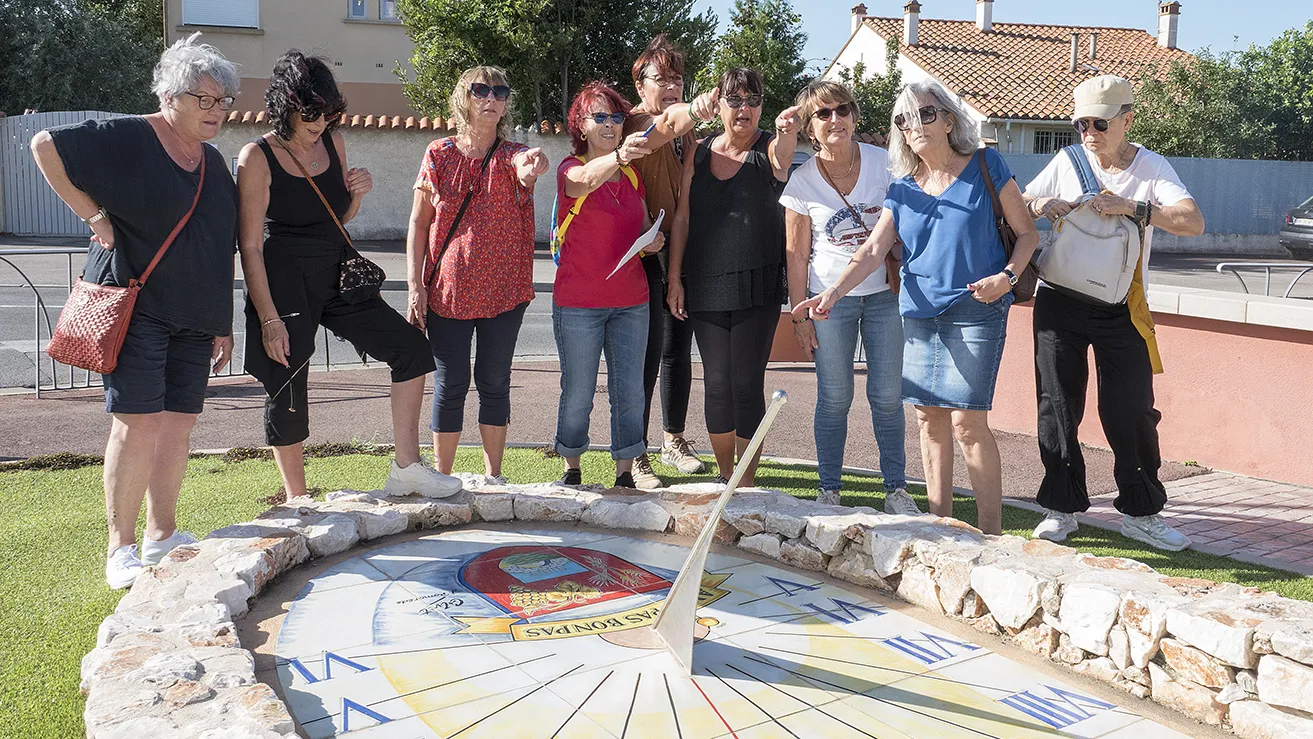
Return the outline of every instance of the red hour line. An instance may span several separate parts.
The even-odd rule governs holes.
[[[697,682],[696,679],[690,678],[691,681],[706,701],[716,715],[721,721],[734,739],[738,739],[736,733],[706,694]]]

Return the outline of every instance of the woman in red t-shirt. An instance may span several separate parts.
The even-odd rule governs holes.
[[[471,379],[470,356],[472,338],[478,334],[473,376],[479,395],[478,420],[487,476],[500,477],[510,411],[510,372],[516,341],[526,307],[534,296],[532,281],[534,222],[533,196],[535,180],[550,166],[540,149],[508,141],[511,88],[502,69],[478,66],[463,72],[448,102],[458,135],[432,142],[427,150],[417,179],[407,242],[409,297],[408,319],[427,331],[435,362],[432,424],[438,470],[450,475],[463,426],[465,400]],[[470,201],[456,220],[468,195]]]
[[[558,167],[558,230],[565,226],[553,292],[553,326],[562,372],[555,449],[567,462],[561,485],[581,484],[580,457],[589,445],[588,429],[601,355],[606,354],[611,415],[611,454],[617,465],[616,486],[633,487],[632,459],[645,451],[643,422],[643,370],[648,328],[648,285],[644,270],[636,256],[616,267],[650,225],[642,181],[628,163],[651,152],[642,131],[622,139],[622,127],[630,104],[606,84],[595,82],[584,87],[571,104],[568,123],[575,153]],[[642,251],[653,253],[665,246],[660,232]]]

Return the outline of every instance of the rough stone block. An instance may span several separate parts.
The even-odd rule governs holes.
[[[141,682],[154,684],[159,688],[168,688],[180,680],[197,680],[203,672],[204,668],[188,649],[154,655],[139,668],[124,675],[124,680],[131,682]]]
[[[1230,719],[1234,733],[1243,739],[1307,739],[1313,736],[1313,715],[1269,706],[1261,702],[1252,700],[1245,700],[1230,704]]]
[[[622,499],[602,498],[590,504],[581,517],[582,523],[606,528],[623,529],[633,529],[658,532],[666,532],[672,521],[672,515],[654,500],[641,499],[637,502],[626,502]]]
[[[1208,654],[1171,638],[1164,638],[1161,643],[1161,649],[1166,663],[1176,676],[1204,686],[1220,689],[1234,682],[1235,670]]]
[[[1267,704],[1285,707],[1307,712],[1313,712],[1313,668],[1278,655],[1266,655],[1261,658],[1258,665],[1258,692],[1260,700]]]
[[[1154,701],[1181,712],[1201,722],[1219,727],[1228,714],[1228,707],[1216,701],[1217,692],[1207,688],[1182,681],[1174,680],[1165,670],[1154,663],[1150,663],[1148,667],[1152,683],[1152,697]]]
[[[517,493],[513,505],[516,520],[559,522],[578,522],[589,504],[600,497],[595,493],[577,492],[554,486],[540,486]]]
[[[938,590],[931,570],[918,562],[913,561],[904,566],[897,590],[898,595],[909,602],[936,613],[943,614],[944,610],[940,602]]]
[[[1045,658],[1051,658],[1059,647],[1060,632],[1046,623],[1040,622],[1034,625],[1020,630],[1012,639],[1021,648],[1029,652]]]
[[[388,536],[406,531],[409,526],[409,520],[405,513],[392,507],[371,504],[340,501],[324,505],[324,510],[350,516],[355,521],[359,540],[366,541]]]
[[[514,516],[514,495],[507,493],[497,493],[477,491],[473,496],[472,507],[475,514],[479,520],[491,522],[512,520]]]
[[[310,556],[304,538],[294,531],[282,527],[268,525],[260,521],[254,521],[213,530],[199,546],[204,547],[212,546],[211,542],[220,541],[224,542],[229,546],[235,546],[239,541],[248,548],[265,552],[270,556],[274,576],[293,568],[307,560]]]
[[[269,685],[259,683],[226,692],[222,697],[226,711],[239,719],[244,719],[266,730],[277,734],[292,735],[295,729],[295,725],[284,704]]]
[[[1120,593],[1103,586],[1078,583],[1063,586],[1059,615],[1062,631],[1069,635],[1073,644],[1095,655],[1107,656],[1109,651],[1108,638],[1109,632],[1117,617],[1121,601]]]
[[[1231,585],[1222,587],[1200,599],[1168,611],[1167,629],[1174,636],[1236,667],[1251,668],[1255,666],[1260,655],[1254,650],[1254,637],[1260,626],[1269,634],[1280,628],[1275,622],[1313,620],[1313,604],[1284,598],[1273,594],[1259,595],[1256,590]]]
[[[875,572],[873,564],[868,556],[855,547],[849,547],[837,555],[831,558],[826,570],[829,575],[864,587],[873,588],[888,592],[893,588]]]
[[[1313,619],[1294,622],[1281,622],[1274,625],[1270,639],[1274,652],[1293,660],[1308,665],[1313,665]],[[1269,624],[1262,624],[1259,628],[1264,629]]]
[[[759,534],[766,531],[766,518],[768,509],[782,494],[758,492],[736,492],[727,505],[722,517],[724,521],[734,527],[745,537]]]
[[[305,538],[310,554],[315,557],[326,557],[352,548],[359,542],[360,538],[355,518],[342,513],[332,513],[321,518],[314,523],[301,527],[300,531]]]
[[[1123,670],[1132,665],[1128,637],[1124,625],[1116,624],[1110,630],[1108,639],[1109,649],[1109,656],[1117,666],[1119,670]]]
[[[389,497],[385,499],[394,509],[402,512],[407,516],[409,530],[419,530],[461,526],[471,522],[474,515],[472,501],[473,497],[469,492],[463,491],[447,498],[433,499],[415,495]]]
[[[1167,632],[1167,612],[1176,605],[1187,602],[1185,598],[1173,594],[1169,596],[1140,591],[1123,593],[1117,622],[1126,629],[1131,662],[1142,669],[1158,654],[1161,640]]]
[[[938,589],[940,606],[945,613],[952,615],[962,612],[966,596],[971,590],[971,574],[980,560],[980,548],[961,550],[943,550],[927,556],[921,560],[933,570],[933,575]],[[918,560],[922,556],[918,551]]]
[[[848,545],[847,531],[851,526],[869,525],[878,514],[872,509],[848,509],[848,513],[841,514],[827,513],[814,514],[808,517],[805,535],[808,542],[827,555],[836,556]]]
[[[162,697],[164,703],[172,710],[208,700],[216,694],[215,690],[209,686],[194,680],[179,680],[163,692]]]
[[[818,549],[812,546],[802,539],[796,538],[782,541],[780,559],[785,563],[802,569],[814,571],[825,571],[828,558]]]
[[[1087,659],[1089,655],[1082,649],[1072,644],[1068,635],[1060,633],[1058,647],[1054,652],[1051,659],[1070,665],[1075,665],[1080,663]]]
[[[1109,657],[1094,657],[1072,665],[1072,669],[1077,672],[1108,683],[1115,683],[1120,676],[1118,669]]]
[[[739,539],[738,545],[742,548],[772,559],[780,559],[782,544],[780,535],[763,532],[752,535],[746,535]]]
[[[1004,562],[976,567],[971,574],[971,587],[984,602],[1000,626],[1013,629],[1020,629],[1033,617],[1040,607],[1041,587],[1051,581],[1045,576],[1029,571],[1023,567]]]
[[[1237,670],[1235,675],[1237,684],[1248,694],[1257,698],[1258,694],[1257,672],[1254,670]]]

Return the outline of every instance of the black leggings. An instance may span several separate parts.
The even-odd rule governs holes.
[[[435,364],[431,430],[438,433],[462,431],[465,402],[471,379],[470,357],[472,340],[477,332],[473,377],[478,393],[478,424],[493,426],[507,426],[510,414],[511,367],[518,335],[527,306],[527,302],[491,318],[466,320],[443,318],[430,309],[427,314],[427,329]]]
[[[752,437],[765,413],[764,376],[780,314],[779,306],[763,306],[728,312],[691,312],[689,319],[693,326],[703,364],[705,397],[704,404],[707,430],[711,434],[735,433],[738,438],[747,439]]]
[[[338,269],[326,269],[299,279],[280,276],[269,280],[272,297],[288,333],[290,353],[288,368],[270,359],[263,346],[260,320],[248,296],[246,306],[245,370],[263,384],[268,396],[265,408],[265,430],[267,443],[272,446],[286,446],[303,442],[309,435],[308,408],[308,363],[314,352],[316,336],[321,325],[352,343],[356,349],[390,366],[392,383],[400,383],[422,376],[433,370],[434,365],[424,334],[378,296],[355,305],[341,300],[338,291]]]
[[[647,275],[649,291],[649,328],[644,367],[644,383],[645,399],[643,425],[645,443],[650,421],[651,406],[659,372],[661,380],[661,398],[663,429],[666,433],[678,435],[684,433],[692,381],[691,352],[694,331],[690,322],[675,319],[669,310],[665,300],[665,284],[661,265],[657,257],[647,257],[642,260]]]

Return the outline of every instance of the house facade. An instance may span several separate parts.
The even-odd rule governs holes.
[[[897,66],[906,82],[932,79],[957,96],[979,127],[983,140],[1005,153],[1051,154],[1077,140],[1070,122],[1073,89],[1082,81],[1103,74],[1120,75],[1138,85],[1149,67],[1166,68],[1174,61],[1190,59],[1191,55],[1175,47],[1181,4],[1169,1],[1160,5],[1158,35],[1139,29],[992,22],[994,0],[977,0],[975,21],[921,17],[922,4],[912,0],[905,5],[902,18],[870,16],[862,3],[852,8],[850,37],[825,73],[830,78],[860,62],[869,70],[885,74],[888,45],[897,44]]]
[[[238,64],[243,86],[235,110],[264,110],[263,95],[275,59],[293,47],[330,59],[340,87],[348,101],[350,114],[400,116],[416,115],[393,70],[399,66],[408,71],[413,45],[397,15],[397,0],[164,0],[166,39],[170,43],[201,30],[204,40],[220,49],[228,58]]]

